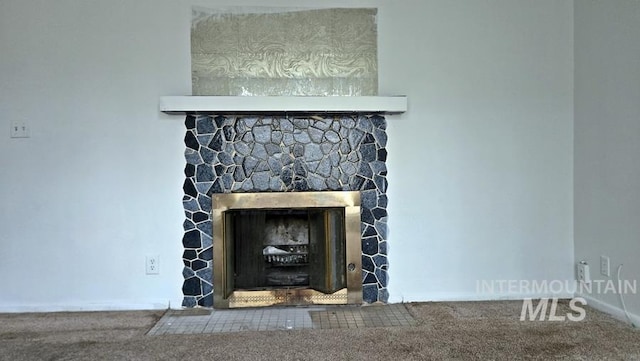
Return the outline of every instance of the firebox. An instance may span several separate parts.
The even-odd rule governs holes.
[[[361,241],[360,236],[360,193],[355,191],[335,192],[320,192],[248,193],[214,194],[212,211],[214,252],[213,278],[214,290],[214,308],[228,308],[279,305],[362,303]]]

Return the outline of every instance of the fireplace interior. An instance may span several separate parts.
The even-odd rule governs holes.
[[[221,257],[213,263],[220,266],[214,269],[214,280],[221,284],[213,290],[223,291],[214,298],[215,307],[251,307],[277,304],[288,305],[324,303],[349,303],[349,290],[353,300],[361,301],[360,219],[359,192],[305,192],[301,193],[283,193],[223,194],[214,196],[214,221],[219,224],[214,235],[214,244],[220,251],[215,253]]]
[[[242,210],[227,212],[225,216],[230,227],[234,255],[233,280],[235,290],[265,290],[284,287],[297,287],[310,288],[326,293],[332,293],[346,287],[345,268],[344,210],[339,208],[324,209]]]

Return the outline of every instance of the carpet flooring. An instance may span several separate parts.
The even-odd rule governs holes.
[[[586,318],[582,321],[520,321],[521,301],[500,301],[496,302],[466,302],[412,303],[404,305],[416,322],[408,326],[326,329],[307,329],[229,332],[225,333],[177,335],[146,335],[165,313],[161,311],[12,314],[0,314],[0,360],[351,360],[640,360],[640,331],[590,308],[586,308]],[[560,315],[571,312],[567,304],[562,302],[555,314]]]

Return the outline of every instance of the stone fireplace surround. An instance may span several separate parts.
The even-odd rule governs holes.
[[[183,289],[185,307],[213,307],[212,267],[213,251],[212,245],[211,198],[212,193],[259,192],[350,191],[361,191],[362,282],[364,303],[387,302],[387,218],[386,119],[378,113],[360,113],[350,114],[290,115],[207,115],[188,113],[186,117],[185,154],[186,161],[183,204],[185,211],[183,246],[184,278]]]

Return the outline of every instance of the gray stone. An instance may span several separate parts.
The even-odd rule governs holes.
[[[315,143],[310,143],[305,145],[304,153],[304,157],[307,162],[312,161],[317,161],[323,158],[323,154],[321,150],[320,145]]]
[[[186,232],[187,231],[191,230],[195,228],[195,225],[190,219],[186,219],[183,223],[183,228]]]
[[[271,135],[272,137],[272,142],[276,144],[280,144],[282,141],[283,137],[283,133],[280,131],[272,131]]]
[[[288,119],[281,119],[280,123],[280,127],[282,130],[283,131],[288,132],[292,132],[294,131],[294,127],[290,120]]]
[[[252,132],[246,132],[242,138],[242,142],[243,141],[247,143],[251,143],[254,142],[254,138]]]
[[[212,208],[211,199],[212,198],[203,194],[199,194],[197,198],[200,208],[203,212],[210,212]]]
[[[388,260],[386,255],[376,254],[378,255],[373,256],[373,259],[376,266],[378,268],[385,266],[388,266]]]
[[[259,162],[259,160],[251,156],[245,158],[243,166],[245,175],[250,176]]]
[[[350,131],[350,129],[344,127],[340,129],[339,133],[342,138],[345,139],[347,138]]]
[[[183,298],[182,307],[186,307],[191,308],[196,306],[197,304],[196,298],[191,296],[186,296]]]
[[[183,201],[183,205],[185,209],[186,210],[192,212],[196,212],[200,210],[200,208],[199,204],[196,199],[189,197],[190,199]]]
[[[294,174],[299,177],[306,177],[307,175],[307,170],[306,170],[304,162],[298,159],[296,159],[293,166]]]
[[[386,286],[387,284],[387,273],[386,271],[379,268],[378,267],[375,271],[375,275],[378,280],[378,283],[382,286]]]
[[[283,154],[280,160],[283,165],[284,166],[289,165],[293,163],[295,159],[292,154]]]
[[[268,157],[268,155],[264,145],[259,143],[255,143],[257,144],[254,144],[253,149],[251,153],[252,156],[259,159],[266,160]]]
[[[241,119],[237,119],[234,126],[237,134],[244,134],[244,132],[248,129],[245,125],[244,120],[240,118]]]
[[[202,164],[197,166],[196,171],[196,182],[211,182],[213,181],[215,177],[214,173],[213,168],[210,164]]]
[[[185,279],[194,276],[194,273],[192,269],[184,266],[182,274]]]
[[[208,191],[211,187],[213,183],[214,182],[200,182],[195,184],[196,190],[197,188],[198,193],[207,193]]]
[[[366,190],[361,192],[361,206],[368,209],[372,209],[376,207],[377,205],[377,194],[376,190]]]
[[[245,123],[248,128],[251,128],[257,123],[258,119],[259,118],[251,117],[245,117],[243,118]]]
[[[225,192],[231,190],[234,180],[232,174],[228,173],[223,175],[222,174],[221,181],[223,187],[224,187],[223,191]]]
[[[332,168],[330,159],[328,157],[324,157],[319,163],[318,167],[316,168],[315,172],[321,176],[325,177],[325,178],[330,176]]]
[[[328,190],[339,190],[343,189],[342,185],[335,179],[334,178],[330,178],[326,180],[326,185],[327,183]]]
[[[226,152],[230,154],[231,155],[235,153],[235,149],[232,142],[227,142],[224,146],[224,152]]]
[[[270,168],[268,162],[264,160],[263,160],[261,161],[260,161],[254,170],[254,172],[259,172],[270,171]]]
[[[337,167],[332,167],[331,173],[331,177],[335,178],[335,179],[339,180],[342,173],[342,171]]]
[[[378,175],[375,175],[374,177],[374,181],[376,186],[381,193],[386,193],[388,183],[387,182],[386,177]]]
[[[317,128],[323,130],[327,130],[331,127],[332,121],[332,119],[322,119],[322,120],[315,121],[313,125]]]
[[[232,191],[236,192],[237,191],[241,190],[242,188],[242,183],[238,182],[234,182],[233,186],[232,187]]]
[[[343,139],[340,143],[340,152],[344,155],[346,155],[350,153],[351,152],[351,148],[347,139]]]
[[[357,169],[354,164],[349,162],[346,162],[340,165],[341,171],[345,174],[349,176],[355,175],[357,171]]]
[[[387,144],[387,135],[386,131],[377,128],[375,129],[374,130],[374,136],[376,140],[380,147],[384,148]]]
[[[310,172],[315,173],[318,166],[320,162],[318,161],[313,161],[311,162],[306,162],[306,164],[308,172]]]
[[[309,125],[309,121],[308,119],[300,118],[295,118],[293,121],[294,126],[299,129],[306,129]]]
[[[232,125],[225,125],[222,130],[225,140],[229,142],[233,141],[235,137],[235,131]]]
[[[293,133],[295,141],[302,143],[307,143],[311,142],[311,140],[309,134],[305,131],[303,131],[298,129]]]
[[[212,222],[210,221],[204,221],[206,222],[198,223],[196,227],[200,230],[202,234],[212,235]]]
[[[321,143],[322,141],[323,136],[324,132],[321,130],[317,128],[313,127],[309,127],[308,129],[309,135],[313,142],[317,143]]]
[[[213,281],[212,272],[212,267],[208,267],[197,271],[197,276],[206,281],[208,282],[202,282],[203,290],[203,294],[207,294],[211,292],[212,291],[212,287],[209,283]]]
[[[203,161],[199,153],[191,149],[187,149],[185,152],[185,159],[187,164],[189,164],[198,165],[203,163]]]
[[[251,179],[247,179],[243,182],[242,186],[242,190],[247,191],[252,191],[254,190],[254,186],[252,181]]]
[[[325,134],[325,139],[328,141],[332,143],[336,143],[340,142],[340,138],[339,134],[332,130],[328,130]]]
[[[321,177],[315,174],[309,174],[308,179],[307,177],[308,183],[308,185],[310,189],[319,191],[321,190],[325,190],[326,188],[326,184],[324,178]]]
[[[252,129],[254,140],[259,143],[267,143],[271,141],[271,126],[269,125],[264,125],[262,126],[257,126]]]
[[[255,189],[256,188],[261,191],[265,191],[269,189],[270,187],[270,176],[269,172],[257,172],[253,174],[252,178]]]
[[[282,169],[282,164],[277,158],[271,157],[268,160],[268,164],[272,174],[276,176],[280,176]]]
[[[202,156],[202,161],[207,164],[214,164],[219,153],[205,147],[201,147],[200,152],[201,158]]]
[[[352,151],[352,152],[348,154],[347,159],[350,162],[356,163],[360,161],[360,157],[357,151]]]
[[[220,163],[226,166],[234,165],[236,163],[235,162],[232,156],[228,153],[224,152],[220,152],[219,154],[218,152],[218,159]]]
[[[198,143],[201,145],[208,145],[211,141],[213,137],[213,134],[209,134],[207,135],[201,135],[197,136]]]
[[[283,187],[283,184],[279,177],[271,177],[269,187],[271,191],[281,191]]]
[[[364,136],[363,132],[357,129],[353,129],[349,134],[348,138],[349,144],[350,144],[352,149],[354,149],[358,148]]]
[[[372,179],[374,174],[370,167],[368,163],[364,162],[362,162],[358,170],[358,174],[363,177],[366,178]]]
[[[284,168],[283,167],[282,172],[280,178],[284,185],[284,186],[288,188],[292,185],[293,177],[293,173],[292,166],[288,166]]]
[[[273,123],[273,119],[269,117],[267,117],[262,119],[262,124],[267,125],[269,125]]]
[[[337,132],[339,132],[341,128],[341,125],[339,121],[334,121],[332,124],[332,129]]]
[[[386,239],[388,230],[386,222],[376,220],[374,224],[377,232],[380,236],[382,239]]]
[[[370,163],[371,168],[374,173],[375,174],[386,175],[387,170],[386,163],[381,161],[375,161]]]
[[[198,118],[196,122],[196,129],[198,134],[208,134],[213,133],[216,131],[216,127],[215,127],[211,118],[210,117],[207,117],[203,118]]]
[[[373,127],[372,123],[370,119],[364,116],[359,116],[357,122],[357,128],[365,132],[372,132],[373,128]]]
[[[326,155],[330,153],[333,147],[334,146],[330,143],[326,143],[326,142],[321,144],[321,149],[323,153],[324,154]]]
[[[240,182],[244,180],[246,177],[243,167],[242,166],[240,167],[236,167],[233,174],[234,179],[236,182]]]
[[[296,144],[292,147],[291,152],[291,154],[295,157],[302,157],[304,154],[304,146],[301,144]]]
[[[295,144],[295,140],[293,134],[291,133],[284,133],[283,136],[283,144],[288,147],[294,144]]]
[[[366,162],[372,162],[376,160],[377,156],[377,150],[374,144],[363,144],[359,149],[362,157],[361,159]]]
[[[347,184],[349,184],[350,178],[349,176],[343,173],[342,173],[340,177],[340,183],[344,185]]]
[[[246,156],[251,153],[251,149],[247,143],[243,142],[239,142],[235,143],[235,150],[240,154],[244,156]]]
[[[348,117],[345,117],[341,118],[341,123],[343,126],[344,127],[351,129],[355,127],[356,123],[352,118]]]
[[[280,153],[282,152],[282,148],[278,145],[271,143],[269,143],[265,145],[266,150],[268,155],[271,156],[276,155],[274,154]]]
[[[336,167],[340,164],[340,160],[341,158],[339,153],[337,152],[332,152],[329,156],[332,166]]]

